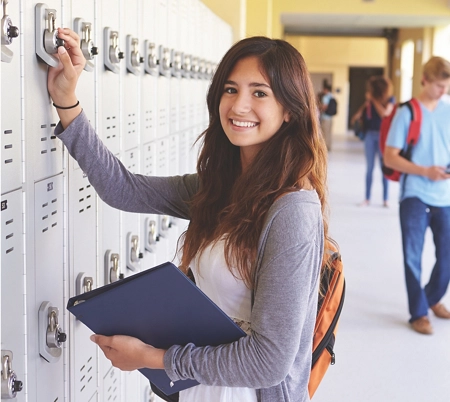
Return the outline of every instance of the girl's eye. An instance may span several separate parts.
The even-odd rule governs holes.
[[[224,89],[224,92],[230,94],[236,93],[237,92],[235,88],[231,87],[228,87]]]
[[[268,95],[264,92],[260,91],[256,91],[254,94],[256,97],[261,98],[266,96]]]

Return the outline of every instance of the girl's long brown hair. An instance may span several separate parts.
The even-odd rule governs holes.
[[[326,181],[327,161],[326,148],[319,127],[316,99],[304,59],[294,47],[282,40],[274,40],[264,37],[251,37],[238,42],[226,53],[213,77],[207,96],[207,104],[209,112],[209,127],[198,137],[204,141],[197,165],[200,189],[191,202],[191,220],[183,239],[181,269],[187,271],[193,258],[209,244],[226,234],[225,247],[225,256],[228,266],[237,268],[233,274],[243,279],[250,289],[253,285],[258,242],[266,215],[273,202],[281,196],[309,185],[317,191],[321,203],[326,237],[328,228],[326,216]],[[224,84],[238,60],[253,56],[259,59],[261,71],[268,81],[277,100],[290,115],[289,122],[284,122],[277,133],[267,141],[245,173],[241,173],[239,148],[230,143],[220,123],[219,106],[224,89]],[[300,221],[298,230],[302,230]]]

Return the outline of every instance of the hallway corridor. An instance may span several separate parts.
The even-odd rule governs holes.
[[[398,216],[398,183],[390,183],[390,208],[382,208],[381,174],[377,164],[374,174],[371,207],[356,206],[364,197],[365,162],[362,142],[348,139],[335,142],[330,158],[328,179],[331,215],[330,224],[330,234],[340,244],[347,284],[346,300],[335,345],[336,365],[330,367],[314,398],[313,402],[450,402],[450,321],[438,319],[431,313],[430,318],[435,333],[430,336],[417,334],[409,328],[406,292],[404,281],[400,230]],[[428,231],[423,259],[423,279],[428,280],[434,259],[434,248],[430,232]],[[442,301],[450,308],[450,291]]]

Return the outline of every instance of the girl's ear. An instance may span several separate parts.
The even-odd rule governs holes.
[[[290,121],[291,117],[290,112],[285,112],[284,115],[284,120],[287,124]]]

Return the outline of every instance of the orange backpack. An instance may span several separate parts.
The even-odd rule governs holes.
[[[326,241],[325,253],[323,258],[318,305],[318,309],[314,332],[312,360],[312,365],[308,389],[311,399],[315,392],[326,372],[329,366],[335,364],[335,355],[333,351],[338,324],[344,301],[345,293],[345,281],[343,273],[343,265],[340,254],[336,245],[330,241]]]

